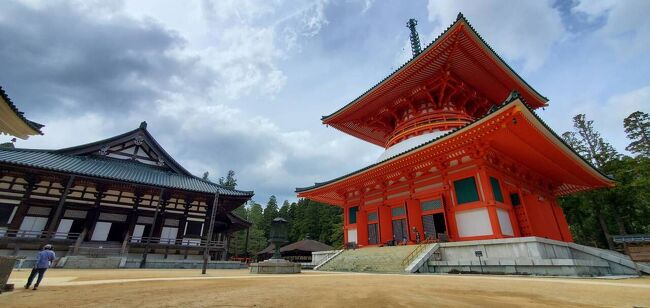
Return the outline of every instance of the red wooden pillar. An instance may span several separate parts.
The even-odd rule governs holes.
[[[555,198],[551,202],[551,207],[555,214],[557,224],[561,234],[562,241],[569,242],[573,242],[572,234],[571,233],[567,222],[562,209],[557,202]]]
[[[367,216],[367,212],[364,206],[363,210],[361,206],[360,205],[359,207],[359,211],[357,213],[357,241],[358,245],[363,247],[368,245],[368,229]]]
[[[490,221],[493,233],[493,238],[503,238],[503,236],[497,214],[496,207],[496,202],[494,198],[494,194],[486,170],[486,166],[481,166],[477,169],[479,170],[478,176],[484,199],[483,201],[487,208]]]
[[[422,221],[421,213],[421,209],[419,200],[411,199],[406,201],[410,231],[408,230],[409,241],[415,244],[415,234],[412,229],[414,228],[418,231],[420,235],[420,239],[423,240],[424,231]]]
[[[380,232],[380,243],[385,243],[393,239],[391,208],[388,206],[383,205],[378,207],[379,222]]]
[[[344,244],[347,244],[348,242],[348,227],[349,223],[348,216],[348,206],[347,199],[342,206],[343,212],[343,230],[344,240]]]

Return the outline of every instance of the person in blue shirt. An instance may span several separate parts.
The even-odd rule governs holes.
[[[31,272],[26,285],[25,284],[24,288],[28,290],[37,274],[38,274],[38,278],[35,285],[34,284],[33,290],[37,290],[40,283],[43,278],[45,271],[49,268],[51,264],[56,258],[55,254],[52,250],[52,245],[48,244],[43,247],[43,250],[38,253],[35,265]]]

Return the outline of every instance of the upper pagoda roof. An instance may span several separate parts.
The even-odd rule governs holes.
[[[325,182],[316,183],[312,186],[295,189],[299,196],[317,201],[340,205],[344,200],[336,191],[346,187],[362,186],[364,182],[392,173],[401,168],[411,165],[420,165],[424,162],[431,163],[438,157],[457,150],[468,143],[475,142],[477,137],[476,130],[488,131],[488,126],[497,128],[493,132],[504,138],[492,138],[491,146],[521,161],[529,161],[534,170],[547,173],[548,177],[558,185],[555,191],[559,196],[600,187],[613,186],[613,181],[578,154],[541,119],[518,93],[512,92],[506,100],[484,116],[464,126],[450,131],[436,138],[364,168]],[[503,122],[511,121],[510,117],[515,118],[520,117],[524,121],[514,131]],[[516,138],[505,138],[516,134]]]
[[[78,146],[56,150],[30,149],[0,149],[0,164],[6,164],[95,178],[166,188],[213,194],[217,192],[221,195],[244,198],[248,199],[253,196],[254,192],[231,189],[193,175],[172,158],[149,133],[144,121],[137,129],[106,139]]]
[[[28,120],[20,110],[15,106],[2,87],[0,87],[0,111],[2,115],[0,118],[0,133],[8,134],[23,139],[27,139],[31,135],[43,135],[41,130],[44,126],[44,125]]]
[[[456,76],[496,105],[513,90],[518,91],[533,109],[546,106],[548,99],[535,90],[512,69],[483,39],[475,30],[463,15],[459,13],[456,21],[426,47],[423,51],[351,102],[330,115],[322,117],[322,122],[344,132],[377,145],[384,146],[388,137],[381,132],[362,125],[359,120],[366,118],[383,108],[390,108],[395,100],[426,83],[434,77],[446,71]]]

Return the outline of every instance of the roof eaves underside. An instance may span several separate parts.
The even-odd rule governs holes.
[[[112,158],[70,155],[42,150],[12,149],[0,149],[0,163],[3,164],[19,166],[86,177],[125,182],[150,186],[213,194],[218,193],[227,196],[249,198],[253,196],[253,191],[242,191],[226,188],[214,183],[196,177],[173,173],[163,170],[156,166],[151,166],[138,162]]]
[[[435,39],[417,56],[412,58],[395,71],[348,104],[331,114],[322,118],[323,123],[332,125],[335,118],[340,115],[346,110],[363,100],[369,97],[375,92],[380,91],[381,88],[387,86],[391,81],[404,72],[410,67],[436,51],[437,47],[442,44],[449,35],[458,27],[462,24],[467,25],[463,29],[471,29],[467,32],[481,45],[483,50],[487,50],[487,55],[492,57],[495,63],[500,66],[507,73],[519,84],[521,89],[531,94],[530,97],[535,98],[541,102],[542,106],[548,102],[547,98],[543,96],[533,88],[506,63],[482,38],[465,18],[461,16],[456,22],[451,25],[440,35]]]
[[[324,182],[316,183],[312,186],[303,188],[296,188],[297,194],[305,194],[311,191],[324,188],[328,186],[362,174],[385,164],[398,161],[415,152],[431,146],[444,140],[455,136],[471,129],[482,122],[496,116],[507,107],[517,103],[521,104],[523,110],[527,111],[526,116],[534,122],[539,123],[539,128],[545,130],[553,143],[560,147],[563,151],[570,155],[574,161],[578,162],[593,175],[599,178],[608,186],[612,186],[612,180],[605,175],[578,154],[541,119],[524,100],[515,95],[510,95],[512,96],[496,109],[482,117],[460,128],[455,129],[428,142],[422,144],[379,162],[337,178]],[[567,187],[567,192],[571,193],[591,189],[591,187],[574,187]],[[322,196],[322,202],[329,198],[328,202],[335,203],[333,198]]]
[[[44,126],[44,125],[28,120],[23,114],[15,105],[8,96],[2,87],[0,87],[0,97],[17,120],[16,122],[22,123],[23,127],[19,127],[13,128],[17,131],[15,132],[10,131],[6,132],[20,138],[25,139],[30,135],[43,135],[41,130]]]

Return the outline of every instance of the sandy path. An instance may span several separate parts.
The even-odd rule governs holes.
[[[543,278],[498,276],[418,275],[393,275],[309,272],[299,275],[251,275],[242,270],[212,270],[207,277],[194,270],[51,270],[39,292],[21,289],[0,296],[0,306],[7,307],[61,306],[72,307],[84,306],[113,307],[209,307],[227,306],[232,307],[382,307],[483,306],[505,307],[526,306],[575,306],[594,307],[611,306],[630,307],[635,306],[650,307],[650,278],[615,280]],[[11,280],[19,285],[23,283],[28,272],[24,271],[12,274]]]

